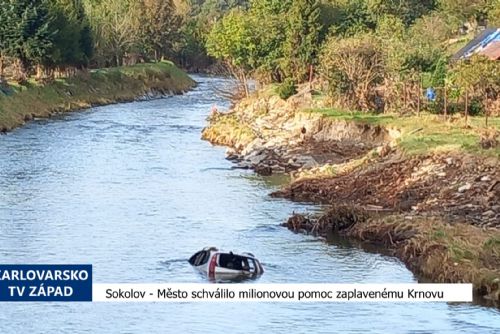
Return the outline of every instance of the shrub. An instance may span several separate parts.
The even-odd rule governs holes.
[[[286,78],[283,83],[278,86],[277,91],[278,95],[283,99],[286,100],[290,97],[296,94],[297,94],[297,90],[295,82],[290,78]]]
[[[329,85],[329,95],[342,107],[358,110],[369,111],[377,108],[376,97],[376,87],[382,83],[384,78],[384,66],[382,50],[377,40],[372,36],[368,34],[363,34],[344,39],[334,37],[330,38],[323,48],[320,63],[321,65],[320,72],[323,78],[327,80]]]

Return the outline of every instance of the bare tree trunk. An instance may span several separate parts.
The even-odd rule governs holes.
[[[309,90],[312,90],[312,84],[314,76],[314,69],[313,65],[310,65],[309,72]]]
[[[48,77],[49,77],[51,81],[53,81],[55,77],[55,72],[54,74],[55,70],[53,68],[49,68],[48,73]]]
[[[20,59],[16,59],[15,62],[15,73],[16,71],[15,80],[19,83],[24,83],[27,79],[28,74],[28,70],[25,63]]]
[[[404,111],[406,112],[408,110],[408,106],[407,91],[407,85],[405,81],[403,84],[403,89],[404,105]]]
[[[36,67],[36,74],[35,76],[36,80],[42,80],[43,78],[43,69],[41,65],[39,64],[37,64]]]
[[[487,99],[486,103],[485,114],[485,124],[487,128],[489,124],[489,103]]]
[[[468,124],[468,110],[469,106],[468,95],[468,90],[466,90],[465,95],[465,121],[467,127]]]
[[[249,90],[248,85],[247,78],[246,74],[244,70],[242,70],[243,81],[245,92],[246,97],[249,97]]]
[[[2,55],[0,51],[0,84],[3,83],[4,79],[4,60],[3,53]]]

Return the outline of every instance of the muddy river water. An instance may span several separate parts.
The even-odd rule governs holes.
[[[224,79],[195,77],[200,86],[183,96],[95,108],[50,119],[34,121],[0,138],[0,263],[90,263],[94,265],[94,283],[205,282],[185,261],[195,251],[208,245],[253,252],[262,261],[266,271],[258,283],[412,283],[417,279],[396,259],[340,244],[326,244],[311,237],[293,234],[278,225],[294,211],[312,211],[318,208],[269,198],[268,194],[279,186],[277,180],[259,177],[248,171],[230,169],[232,164],[224,159],[224,148],[215,148],[200,140],[200,134],[212,104],[224,105],[213,89],[228,84]],[[331,333],[335,332],[368,333],[500,333],[500,312],[495,309],[466,304],[293,304],[286,303],[206,304],[10,304],[0,303],[0,333],[109,333],[192,332],[219,333],[229,329],[234,333]]]

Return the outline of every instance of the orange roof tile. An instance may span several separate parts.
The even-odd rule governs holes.
[[[485,56],[493,60],[500,60],[500,41],[496,41],[491,43],[478,53]]]

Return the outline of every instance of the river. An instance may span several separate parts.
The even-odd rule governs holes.
[[[195,77],[199,85],[196,89],[182,96],[94,108],[45,120],[38,120],[0,137],[0,263],[90,263],[94,265],[94,283],[205,282],[185,261],[191,254],[207,245],[252,252],[262,261],[266,270],[259,283],[410,283],[417,281],[398,259],[339,244],[330,245],[307,236],[296,235],[278,226],[294,211],[314,211],[314,207],[271,198],[267,195],[278,187],[275,179],[256,176],[252,172],[231,169],[231,163],[224,160],[224,148],[215,148],[199,138],[212,104],[224,105],[213,89],[228,84],[224,79]],[[231,333],[330,333],[335,332],[366,333],[500,333],[500,313],[495,309],[466,304],[274,304],[270,303],[224,304],[46,304],[0,304],[0,333],[107,333],[192,332],[219,333],[231,328]]]

